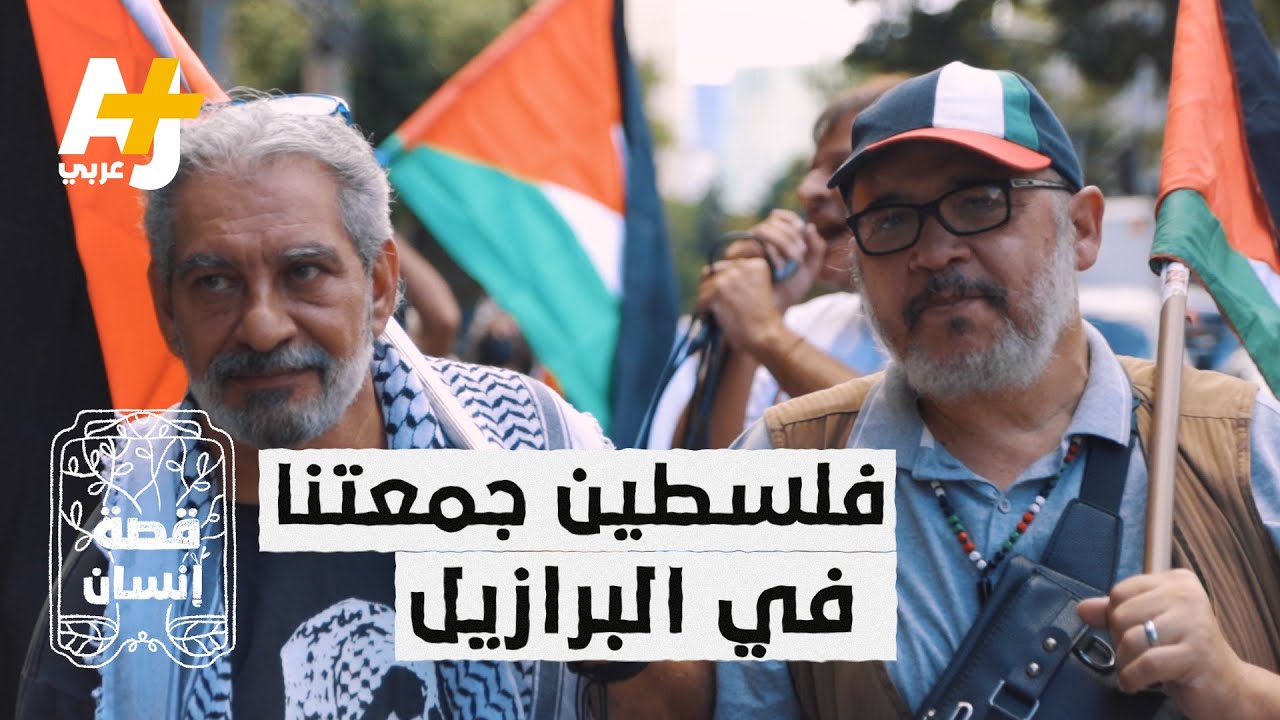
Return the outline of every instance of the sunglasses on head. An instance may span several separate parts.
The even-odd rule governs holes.
[[[234,105],[242,105],[259,101],[267,102],[272,110],[287,114],[317,116],[341,117],[347,125],[353,125],[354,121],[348,105],[342,98],[331,95],[315,93],[297,93],[261,98],[242,98],[206,105],[205,109]]]

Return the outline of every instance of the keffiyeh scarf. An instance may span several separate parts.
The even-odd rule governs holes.
[[[499,448],[512,449],[610,448],[594,419],[573,410],[539,382],[506,370],[436,359],[430,364],[486,437]],[[202,720],[231,717],[231,676],[229,655],[204,668],[184,668],[159,652],[124,653],[100,669],[103,682],[97,693],[97,720],[119,720],[148,716]],[[557,717],[565,674],[559,664],[530,661],[442,661],[434,663],[443,713],[456,719],[535,720]],[[423,383],[396,348],[380,340],[376,342],[372,367],[375,391],[381,405],[389,448],[447,448],[451,446],[423,389]],[[119,614],[129,627],[164,626],[163,603],[132,602],[106,608]],[[156,553],[117,551],[111,562],[133,566],[176,560]],[[162,473],[160,492],[179,493],[185,486],[174,473]],[[218,598],[216,605],[203,611],[222,614],[220,578],[204,597]],[[187,497],[205,514],[213,500],[209,493]],[[191,478],[194,453],[187,453],[183,474]],[[215,554],[223,551],[220,541],[209,545]],[[150,481],[150,475],[133,480],[139,484]],[[181,407],[195,408],[190,396]],[[292,718],[295,709],[285,709]]]

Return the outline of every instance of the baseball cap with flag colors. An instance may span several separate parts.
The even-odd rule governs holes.
[[[855,174],[880,150],[906,140],[935,140],[963,146],[1019,171],[1035,171],[1051,167],[1076,189],[1083,186],[1081,167],[1067,132],[1046,102],[1028,80],[1011,71],[980,69],[956,61],[923,75],[912,78],[891,89],[855,118],[852,135],[853,152],[831,177],[827,187],[838,187],[847,199]]]

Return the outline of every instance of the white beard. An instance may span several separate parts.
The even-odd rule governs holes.
[[[248,394],[243,408],[235,408],[226,404],[223,389],[226,380],[207,377],[210,373],[197,377],[188,364],[190,390],[201,408],[208,412],[212,423],[225,431],[238,441],[256,448],[296,448],[326,432],[336,424],[351,406],[370,372],[373,350],[371,300],[368,305],[361,333],[363,340],[359,349],[350,357],[336,359],[316,345],[271,351],[288,364],[290,358],[306,358],[321,365],[319,394],[313,398],[298,400],[292,399],[292,389],[263,390]],[[179,351],[185,357],[186,353],[179,340]]]
[[[881,341],[903,368],[908,385],[919,395],[940,399],[951,399],[971,394],[1024,389],[1033,384],[1045,370],[1063,332],[1079,312],[1075,286],[1074,247],[1069,226],[1059,228],[1058,240],[1048,263],[1032,281],[1026,316],[1034,320],[1028,328],[1019,327],[1005,309],[997,339],[991,347],[948,359],[931,357],[912,342],[904,358],[888,343],[875,309],[869,306],[868,318]]]

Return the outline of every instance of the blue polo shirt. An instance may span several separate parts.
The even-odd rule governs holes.
[[[937,480],[944,484],[947,496],[984,558],[992,558],[1042,489],[1045,479],[1058,473],[1069,441],[1033,462],[1005,492],[973,472],[933,439],[918,413],[915,397],[895,364],[868,395],[853,427],[848,448],[893,448],[897,454],[897,584],[898,608],[897,661],[887,663],[889,674],[911,708],[919,706],[980,612],[976,587],[978,571],[962,550],[942,513],[929,481]],[[1066,435],[1092,435],[1127,444],[1130,437],[1134,401],[1126,374],[1100,332],[1085,324],[1090,353],[1089,378]],[[717,668],[717,718],[782,718],[801,717],[784,662],[721,662]],[[1280,406],[1259,392],[1251,426],[1253,499],[1275,542],[1280,546]],[[1141,451],[1132,453],[1121,511],[1123,525],[1118,578],[1140,574],[1144,547],[1147,483],[1146,458]],[[1078,495],[1085,463],[1078,460],[1071,465],[1014,549],[1016,553],[1039,559],[1068,501]],[[744,449],[767,449],[773,447],[762,421],[749,428],[733,447]]]

